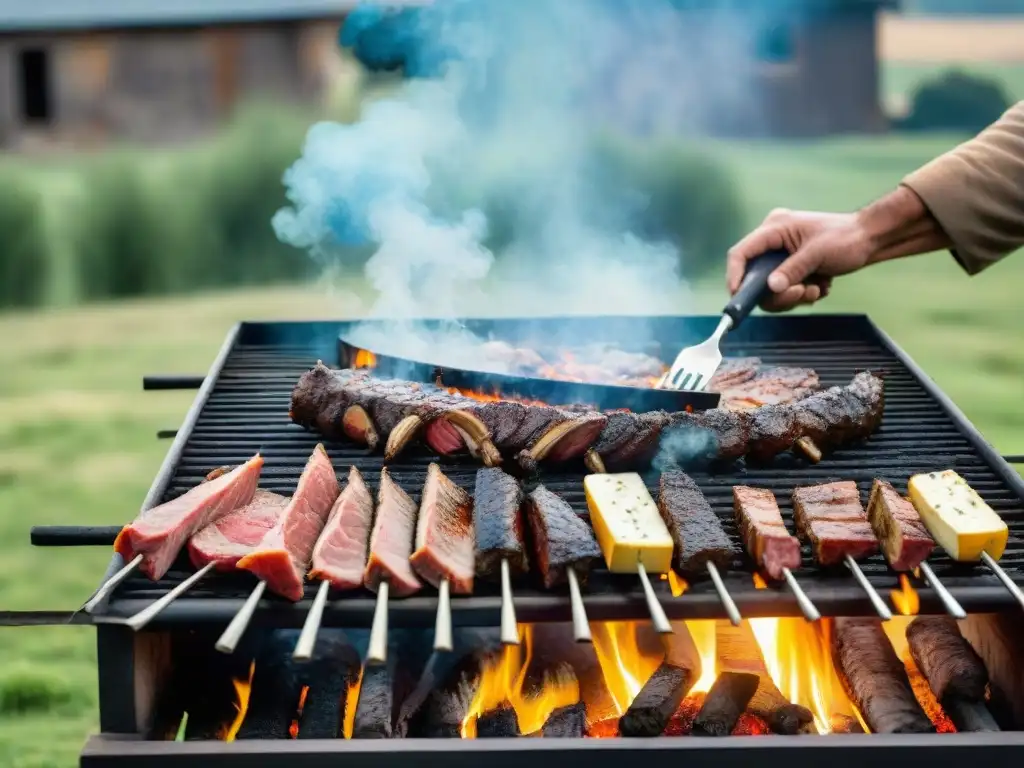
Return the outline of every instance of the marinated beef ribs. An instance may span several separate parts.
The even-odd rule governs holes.
[[[361,587],[368,554],[368,542],[373,519],[373,499],[358,469],[353,466],[350,470],[347,483],[331,509],[327,522],[313,550],[310,577],[330,582],[332,587],[339,590],[347,590]]]
[[[254,551],[268,532],[276,526],[289,503],[289,498],[257,488],[250,503],[235,510],[219,520],[208,525],[190,538],[188,544],[189,556],[193,565],[198,569],[212,562],[217,570],[230,571],[235,569],[239,560]]]
[[[867,371],[857,374],[848,386],[832,388],[786,404],[769,404],[755,409],[734,411],[724,407],[696,414],[653,412],[639,414],[623,411],[601,413],[583,406],[552,406],[508,400],[481,400],[431,385],[376,378],[366,371],[333,371],[321,363],[301,377],[293,392],[290,415],[295,423],[331,438],[349,438],[373,447],[377,437],[386,438],[385,458],[392,459],[418,435],[437,453],[449,454],[465,450],[490,467],[501,463],[503,456],[513,456],[521,466],[532,470],[538,462],[559,462],[592,453],[611,469],[624,469],[648,463],[657,450],[663,432],[688,449],[694,460],[731,460],[744,456],[763,461],[791,448],[799,438],[808,438],[825,451],[868,437],[877,428],[885,402],[882,381]]]
[[[408,561],[412,553],[416,528],[417,506],[404,490],[392,479],[387,469],[383,467],[378,491],[376,516],[369,542],[369,555],[362,584],[375,593],[381,581],[388,581],[390,595],[396,597],[406,597],[418,591],[422,586]]]
[[[339,485],[331,462],[322,444],[317,444],[298,481],[296,490],[276,525],[264,537],[255,549],[237,562],[237,567],[251,572],[266,582],[270,590],[292,601],[300,601],[304,594],[304,581],[314,548],[330,512],[339,494]]]
[[[417,520],[415,549],[410,558],[410,563],[418,575],[435,587],[446,579],[454,594],[471,594],[473,589],[474,558],[473,501],[467,492],[444,475],[437,464],[431,463],[428,469]]]
[[[800,542],[789,533],[785,526],[774,494],[771,490],[744,486],[734,486],[733,490],[735,514],[741,537],[748,553],[755,563],[766,572],[769,577],[777,580],[783,578],[785,569],[795,569],[801,566]]]
[[[911,653],[918,668],[926,678],[932,691],[940,703],[951,697],[976,702],[984,701],[989,680],[987,670],[980,656],[962,635],[955,620],[947,616],[932,616],[928,617],[916,617],[909,625],[906,634]]]
[[[522,510],[524,495],[519,482],[499,468],[483,468],[477,471],[475,481],[473,518],[475,534],[475,569],[478,576],[491,579],[500,578],[501,560],[506,559],[513,574],[526,574],[529,568],[529,561],[524,540],[525,526]]]
[[[689,574],[704,570],[709,562],[724,570],[730,567],[736,552],[718,517],[694,481],[681,470],[662,472],[659,490],[658,509],[674,541],[673,565],[677,571]]]
[[[572,567],[580,581],[584,581],[590,568],[602,555],[591,527],[577,515],[566,501],[541,485],[527,496],[527,514],[533,538],[535,560],[545,587],[550,588],[566,581],[568,568]]]
[[[917,701],[903,663],[897,656],[878,619],[835,618],[833,626],[831,648],[834,665],[845,690],[873,733],[932,733],[936,730]]]
[[[798,487],[793,492],[794,522],[801,536],[811,542],[816,559],[819,564],[826,566],[842,562],[848,554],[855,560],[871,555],[878,551],[878,543],[860,500],[858,488],[853,481],[841,481],[814,486]]]
[[[142,559],[139,570],[155,582],[164,576],[190,537],[212,523],[217,522],[234,510],[247,505],[254,496],[263,464],[263,457],[257,453],[253,458],[236,468],[194,487],[179,497],[141,513],[136,520],[122,528],[114,543],[114,549],[128,563],[141,553]]]
[[[935,544],[912,503],[897,492],[889,482],[875,479],[867,508],[868,519],[890,565],[895,571],[913,571],[931,554]]]

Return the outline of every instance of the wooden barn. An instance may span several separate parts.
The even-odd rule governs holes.
[[[355,3],[343,0],[0,0],[0,147],[18,148],[38,139],[80,144],[115,139],[138,141],[171,141],[190,137],[216,124],[241,100],[262,97],[290,100],[315,100],[327,85],[329,68],[337,59],[337,33],[345,9]]]

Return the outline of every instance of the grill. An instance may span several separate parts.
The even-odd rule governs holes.
[[[244,603],[255,582],[248,574],[213,575],[195,585],[137,634],[120,623],[180,583],[192,571],[183,559],[158,583],[132,575],[90,619],[97,625],[101,735],[91,737],[80,762],[86,768],[138,765],[183,766],[197,759],[214,768],[281,766],[300,760],[309,768],[345,763],[353,768],[388,768],[435,756],[452,768],[475,766],[483,760],[503,768],[538,759],[547,767],[574,757],[604,768],[632,759],[682,759],[694,765],[738,766],[762,759],[791,761],[800,768],[830,763],[851,767],[867,759],[894,768],[906,762],[909,750],[934,766],[959,765],[966,759],[1006,760],[1020,756],[1024,732],[962,733],[954,736],[900,735],[708,739],[324,740],[173,743],[140,739],[152,714],[171,636],[216,637]],[[888,479],[902,492],[911,473],[955,468],[1007,522],[1011,536],[1001,564],[1014,583],[1024,583],[1024,483],[951,402],[884,333],[863,316],[755,317],[727,337],[725,355],[760,357],[766,364],[812,366],[826,386],[847,383],[859,369],[885,373],[886,405],[881,428],[865,443],[833,453],[816,466],[795,455],[781,455],[765,466],[739,464],[691,472],[734,539],[731,487],[738,483],[772,488],[791,526],[790,494],[795,485],[842,480],[856,480],[864,499],[875,477]],[[266,460],[259,484],[266,489],[290,495],[313,447],[321,438],[292,424],[287,415],[291,391],[300,375],[318,361],[339,364],[339,340],[353,330],[353,323],[335,322],[241,323],[230,332],[206,377],[146,377],[145,389],[199,389],[196,399],[179,430],[160,433],[174,440],[143,505],[145,509],[184,493],[214,467],[239,463],[261,450]],[[464,325],[474,333],[542,349],[550,339],[605,341],[670,359],[680,347],[708,336],[718,318],[574,318],[465,320]],[[938,552],[930,559],[935,574],[971,614],[1020,611],[1008,589],[987,568],[958,565]],[[868,597],[846,569],[820,570],[806,548],[799,583],[824,615],[873,615]],[[636,577],[614,576],[598,568],[583,591],[590,620],[647,619],[648,607]],[[724,581],[744,617],[801,615],[796,599],[783,588],[755,589],[749,560],[737,559]],[[726,614],[710,581],[703,577],[675,598],[664,581],[654,584],[666,613],[673,619],[723,618]],[[519,622],[566,622],[572,617],[567,591],[547,592],[527,582],[513,584]],[[498,590],[480,582],[473,597],[452,597],[453,623],[466,627],[497,626],[501,599]],[[323,616],[323,627],[369,628],[375,603],[370,592],[331,596]],[[265,596],[252,620],[251,627],[301,627],[314,594],[311,587],[300,604]],[[33,530],[33,543],[41,545],[110,545],[117,528],[65,527]],[[392,627],[433,627],[437,600],[428,590],[413,598],[390,601],[389,616]],[[541,481],[585,516],[581,464],[542,468]],[[353,444],[324,442],[339,474],[354,463],[375,486],[383,458]],[[433,455],[419,448],[388,464],[393,477],[416,499]],[[868,579],[883,595],[899,583],[879,555],[861,564]],[[460,458],[439,460],[447,476],[471,489],[478,464]],[[917,582],[922,613],[942,613],[942,604],[932,589]],[[115,555],[103,582],[124,565]],[[656,491],[657,472],[648,471],[644,479]]]
[[[1024,583],[1024,484],[953,404],[884,333],[863,316],[754,318],[727,337],[725,355],[760,357],[767,364],[811,366],[826,385],[845,384],[859,370],[871,369],[885,373],[886,405],[881,428],[864,444],[836,452],[816,466],[786,454],[765,467],[750,466],[691,473],[734,538],[731,487],[738,482],[773,489],[787,518],[791,518],[789,499],[793,486],[844,479],[856,481],[865,498],[875,477],[889,479],[902,492],[911,474],[954,467],[1008,523],[1011,538],[1001,563],[1013,580]],[[290,423],[287,414],[291,391],[299,376],[319,359],[337,364],[339,336],[349,331],[349,323],[244,323],[232,330],[178,433],[146,501],[147,506],[169,500],[197,484],[212,467],[243,462],[259,449],[267,460],[260,479],[262,488],[290,495],[313,447],[321,438]],[[618,342],[627,349],[632,339],[667,358],[680,346],[708,335],[715,318],[564,318],[464,321],[470,331],[541,348],[545,338],[584,338]],[[226,622],[237,612],[255,582],[246,573],[210,576],[167,608],[152,624]],[[1013,599],[995,576],[981,567],[959,565],[938,552],[929,560],[937,576],[968,611],[999,610]],[[866,595],[844,568],[829,572],[815,566],[807,548],[799,582],[817,607],[828,615],[872,614]],[[584,594],[588,614],[593,620],[644,618],[647,606],[636,578],[594,570]],[[744,617],[801,615],[792,594],[782,588],[756,589],[748,560],[738,560],[724,581]],[[115,591],[104,616],[129,617],[178,584],[191,570],[183,561],[156,584],[139,575],[128,579]],[[671,618],[719,618],[725,615],[710,580],[700,579],[678,598],[670,597],[668,583],[659,583],[666,612]],[[517,616],[524,622],[569,620],[567,592],[547,592],[521,583],[515,588]],[[456,625],[497,625],[501,599],[497,589],[481,583],[473,596],[453,598],[453,620]],[[324,626],[369,627],[374,605],[371,593],[359,593],[330,600],[324,615]],[[581,515],[587,515],[579,465],[543,469],[542,482],[568,500]],[[268,597],[254,617],[254,625],[301,626],[314,586],[299,605]],[[383,465],[382,457],[350,444],[326,442],[325,447],[339,471],[354,463],[372,483]],[[388,466],[394,477],[416,500],[428,463],[440,459],[424,451],[411,451]],[[391,603],[390,614],[397,625],[432,627],[437,599],[427,594]],[[870,582],[883,593],[899,583],[879,554],[861,565]],[[447,476],[471,490],[477,464],[468,459],[441,460]],[[922,612],[941,612],[942,607],[933,591],[919,583]],[[150,380],[150,386],[188,385],[192,380]],[[652,471],[644,478],[655,492],[658,474]],[[122,565],[115,557],[111,572]]]

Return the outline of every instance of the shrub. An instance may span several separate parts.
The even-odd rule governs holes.
[[[907,117],[897,122],[896,128],[907,131],[962,131],[976,133],[995,121],[1010,105],[1010,100],[998,79],[975,75],[959,70],[949,70],[934,78],[922,82],[913,92]]]
[[[46,235],[42,196],[39,190],[29,182],[24,173],[13,169],[4,169],[0,174],[0,263],[0,307],[25,307],[40,304],[44,300],[50,275],[49,246]]]

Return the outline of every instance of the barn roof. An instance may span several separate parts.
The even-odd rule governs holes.
[[[0,31],[18,31],[192,25],[231,22],[280,21],[339,16],[358,4],[358,0],[0,0]],[[401,0],[388,0],[391,5],[414,4]]]

